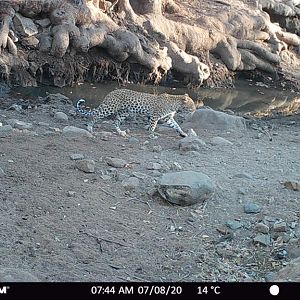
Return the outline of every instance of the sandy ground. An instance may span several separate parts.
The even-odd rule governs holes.
[[[128,139],[113,133],[110,121],[103,122],[96,130],[95,138],[81,137],[69,139],[59,131],[67,125],[85,128],[82,118],[69,115],[69,120],[62,122],[53,117],[54,111],[65,111],[68,115],[72,105],[53,102],[20,111],[6,110],[9,104],[6,98],[0,102],[0,121],[5,125],[8,119],[13,118],[34,124],[30,130],[14,130],[1,134],[0,141],[0,236],[1,269],[10,268],[28,272],[42,281],[264,281],[294,258],[299,256],[299,192],[284,187],[282,183],[288,180],[300,182],[300,141],[299,116],[262,122],[269,128],[269,135],[253,129],[263,125],[261,121],[243,132],[230,131],[200,130],[202,139],[208,144],[199,151],[183,152],[177,147],[181,138],[174,132],[159,126],[160,137],[154,140],[149,139],[143,125],[128,120],[122,127],[131,129]],[[179,169],[204,172],[218,185],[215,195],[203,204],[186,207],[173,206],[162,199],[154,192],[161,174]],[[95,161],[95,173],[85,173],[76,168],[76,162],[69,157],[76,152]],[[253,239],[258,233],[254,226],[263,221],[270,229],[271,245],[265,246],[253,243]],[[140,186],[129,191],[122,186],[122,180],[133,175],[140,178]],[[123,158],[128,164],[123,168],[111,168],[106,162],[106,157]],[[261,208],[261,212],[256,214],[246,214],[243,207],[247,203],[257,203]],[[214,136],[222,136],[234,144],[226,146],[209,144]],[[236,220],[243,224],[241,228],[232,230],[225,225],[228,220]],[[273,228],[280,221],[286,222],[285,232],[275,232]],[[160,170],[149,170],[148,165],[153,162],[161,164]]]

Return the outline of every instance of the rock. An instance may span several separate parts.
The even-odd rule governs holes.
[[[14,128],[21,129],[32,129],[33,127],[32,123],[29,123],[17,120],[18,119],[9,119],[8,118],[7,123],[10,125]]]
[[[49,123],[43,122],[38,122],[38,125],[44,127],[48,127],[51,125]]]
[[[258,204],[254,203],[248,203],[244,205],[244,212],[248,214],[253,214],[251,213],[255,214],[260,212],[261,211],[261,207]]]
[[[134,137],[129,137],[128,140],[128,142],[132,144],[136,144],[139,143],[139,139],[138,139]]]
[[[68,121],[68,116],[63,112],[57,112],[54,114],[54,118],[60,121]]]
[[[197,151],[199,150],[206,145],[204,141],[196,137],[192,137],[188,136],[179,141],[179,149],[183,150],[184,151]]]
[[[21,43],[24,46],[31,46],[35,47],[39,44],[39,40],[34,36],[29,36],[31,37],[22,38]]]
[[[241,188],[240,187],[237,191],[238,194],[242,195],[246,195],[246,193],[245,189]]]
[[[125,178],[121,183],[122,186],[127,190],[133,190],[139,187],[140,186],[140,182],[138,178],[134,177],[128,177],[130,178]]]
[[[249,174],[244,172],[245,173],[238,173],[233,176],[233,177],[242,178],[253,180],[254,178],[253,176]]]
[[[148,176],[149,175],[139,172],[132,172],[132,175],[135,177],[143,180],[147,178]]]
[[[174,171],[181,171],[182,170],[182,166],[177,162],[172,162],[171,166],[170,164],[170,169]]]
[[[112,177],[108,175],[103,175],[100,177],[104,180],[111,180]]]
[[[18,268],[17,269],[13,268],[1,268],[0,271],[0,282],[40,282],[40,281],[37,277],[26,271]]]
[[[123,160],[124,159],[114,158],[107,158],[106,161],[106,163],[110,166],[117,168],[122,168],[127,166],[128,165],[127,161]]]
[[[5,173],[1,167],[0,168],[0,178],[5,176]]]
[[[215,129],[224,131],[228,130],[235,131],[239,131],[247,129],[245,123],[244,118],[236,116],[217,111],[211,109],[207,109],[203,108],[204,109],[197,109],[181,126],[183,129],[192,128],[197,132],[198,130],[201,131],[204,129],[215,130]]]
[[[215,190],[215,185],[211,179],[206,175],[202,173],[198,172],[190,171],[183,171],[179,172],[167,173],[162,176],[159,181],[158,191],[162,198],[172,203],[184,206],[202,202],[211,197]]]
[[[154,147],[153,145],[152,151],[158,153],[160,153],[162,151],[162,147],[159,145],[155,145]]]
[[[272,240],[270,235],[268,234],[259,234],[254,237],[253,241],[256,245],[256,243],[264,246],[271,246],[272,244]]]
[[[16,13],[14,19],[13,17],[13,21],[15,28],[15,29],[21,36],[28,37],[38,34],[38,30],[37,27],[32,20],[33,19],[27,18],[18,13]]]
[[[57,94],[50,94],[48,95],[43,99],[44,103],[54,103],[60,102],[64,104],[72,104],[72,101],[66,96],[60,93],[55,93]]]
[[[300,282],[300,257],[298,257],[290,262],[287,266],[283,268],[273,275],[272,280],[274,282]]]
[[[235,230],[243,227],[244,226],[242,222],[234,220],[228,220],[226,223],[226,224],[230,229]]]
[[[229,228],[228,227],[224,225],[221,225],[216,228],[218,232],[219,232],[224,235],[225,235],[231,232]]]
[[[299,191],[300,189],[300,184],[297,182],[291,181],[287,181],[282,184],[288,189],[295,191]]]
[[[146,167],[146,169],[151,170],[160,170],[162,168],[161,164],[154,162],[150,162]]]
[[[102,140],[106,141],[110,140],[110,139],[113,135],[113,133],[112,132],[102,131],[100,132],[98,132],[96,133],[98,137]]]
[[[14,128],[10,125],[5,125],[0,127],[0,132],[11,132],[13,129]]]
[[[86,173],[94,173],[95,171],[95,161],[90,159],[84,159],[80,160],[77,160],[76,163],[76,167],[80,170]]]
[[[74,197],[76,194],[76,192],[74,191],[68,191],[67,194],[68,197]]]
[[[268,226],[263,223],[257,223],[254,228],[255,231],[260,233],[267,234],[269,233],[269,226]]]
[[[72,153],[74,154],[70,154],[71,161],[72,160],[79,160],[84,159],[84,155],[76,153]]]
[[[93,137],[93,135],[88,131],[84,129],[72,126],[67,126],[65,127],[64,127],[62,132],[63,134],[64,135],[68,137],[72,137],[72,138],[85,136],[88,137]]]
[[[213,145],[233,145],[233,143],[229,141],[224,138],[220,137],[216,137],[212,138],[212,139],[210,143]]]
[[[275,222],[273,226],[274,233],[275,232],[286,232],[287,230],[287,226],[286,222]]]
[[[46,18],[43,19],[35,20],[35,23],[42,27],[43,28],[44,28],[48,27],[51,23],[50,19]]]

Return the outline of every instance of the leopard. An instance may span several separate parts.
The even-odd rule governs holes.
[[[154,132],[160,120],[165,121],[168,126],[176,130],[182,137],[186,137],[187,135],[181,128],[174,118],[175,114],[179,111],[185,112],[192,114],[196,109],[194,101],[190,98],[188,94],[180,95],[176,95],[164,93],[156,95],[148,93],[140,92],[123,88],[114,90],[106,95],[104,99],[97,108],[88,108],[84,105],[85,101],[84,99],[79,99],[76,105],[76,109],[79,114],[92,120],[88,124],[88,130],[92,133],[95,123],[104,118],[114,118],[113,124],[118,134],[124,137],[127,135],[126,131],[120,129],[121,123],[130,115],[142,115],[147,116],[149,121],[148,129],[151,138],[158,134]]]

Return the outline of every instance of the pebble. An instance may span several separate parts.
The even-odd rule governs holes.
[[[138,138],[134,137],[129,137],[128,140],[128,142],[132,144],[136,144],[140,142]]]
[[[67,194],[68,197],[74,197],[76,194],[76,192],[74,191],[68,191]]]
[[[182,166],[177,162],[173,162],[170,167],[171,170],[178,171],[182,170]]]
[[[96,135],[102,140],[106,141],[110,140],[110,139],[113,135],[113,133],[112,132],[104,131],[100,131],[102,132],[97,132]]]
[[[68,137],[78,137],[82,136],[93,137],[93,135],[88,131],[84,129],[73,126],[65,126],[62,131],[63,135],[67,136]]]
[[[244,226],[242,222],[234,220],[228,220],[226,223],[226,224],[230,229],[235,230],[243,227]]]
[[[257,223],[254,228],[256,230],[254,231],[260,232],[258,233],[268,234],[270,229],[268,228],[270,227],[263,223]]]
[[[107,175],[101,175],[101,178],[104,180],[110,180],[111,178],[111,176]]]
[[[90,159],[81,159],[76,161],[76,167],[80,170],[86,173],[94,173],[95,171],[95,161]]]
[[[197,137],[197,133],[191,128],[189,129],[188,130],[187,135],[191,137]]]
[[[143,180],[144,179],[146,179],[148,177],[147,174],[146,174],[139,172],[132,172],[132,174],[133,176]]]
[[[197,151],[201,149],[199,148],[202,148],[206,145],[204,141],[196,137],[192,137],[188,136],[179,141],[179,149],[185,151]]]
[[[49,123],[43,122],[38,122],[38,125],[44,127],[48,127],[51,125]]]
[[[130,178],[125,178],[121,183],[122,186],[127,190],[133,190],[139,187],[140,186],[140,182],[138,178],[134,177],[128,177]]]
[[[213,137],[210,143],[213,145],[233,145],[233,143],[224,138],[220,137],[216,136],[218,137]]]
[[[63,112],[57,112],[54,114],[54,118],[60,121],[68,121],[68,116]]]
[[[260,212],[261,211],[261,207],[258,204],[254,203],[248,203],[244,205],[244,212],[248,214],[253,214],[251,213],[255,214]]]
[[[291,181],[287,181],[282,184],[286,187],[285,188],[295,191],[299,191],[300,189],[300,184],[299,182]]]
[[[150,162],[146,167],[146,169],[151,170],[160,170],[162,168],[161,164],[154,162]]]
[[[20,121],[16,119],[9,119],[8,118],[7,123],[10,125],[14,128],[21,129],[32,129],[33,127],[32,123],[31,123]]]
[[[84,155],[76,153],[72,153],[74,154],[70,154],[71,161],[72,160],[79,160],[84,159]]]
[[[152,151],[158,153],[160,153],[162,151],[162,147],[159,145],[155,145],[154,147],[153,145]]]
[[[237,192],[239,193],[237,194],[246,195],[246,193],[245,189],[241,188],[239,188]]]
[[[253,176],[247,173],[237,173],[239,174],[235,174],[234,177],[241,178],[249,179],[253,180],[255,178]]]
[[[117,168],[122,168],[127,166],[128,164],[128,162],[122,159],[116,158],[106,158],[106,163],[110,166]]]
[[[274,233],[275,232],[286,232],[287,230],[287,226],[286,222],[275,222],[273,226]]]
[[[230,233],[230,229],[226,226],[222,225],[216,228],[218,232],[219,232],[224,235]]]
[[[268,234],[259,234],[255,236],[253,240],[254,243],[257,243],[264,246],[271,246],[272,244],[272,240],[270,235]]]

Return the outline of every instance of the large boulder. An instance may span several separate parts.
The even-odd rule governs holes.
[[[198,172],[190,171],[182,171],[180,172],[166,173],[160,178],[159,182],[158,191],[161,196],[166,200],[174,204],[183,206],[190,205],[203,202],[212,196],[215,190],[215,185],[211,179],[206,175],[202,173]]]
[[[181,126],[184,129],[193,128],[196,132],[202,129],[219,130],[223,130],[236,131],[245,130],[246,126],[245,121],[242,117],[231,115],[218,111],[210,109],[205,108],[196,110]]]

